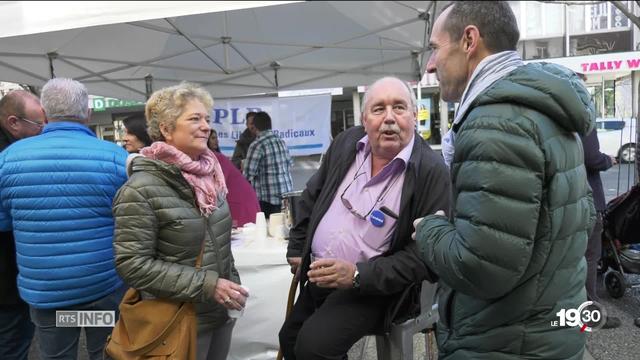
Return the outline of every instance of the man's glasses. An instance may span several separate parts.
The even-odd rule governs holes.
[[[28,119],[20,116],[15,116],[19,119],[35,126],[39,128],[41,128],[45,125],[42,123],[41,123],[31,120]]]
[[[398,175],[394,177],[393,181],[388,181],[369,210],[365,215],[360,214],[352,205],[349,200],[343,197],[347,191],[359,176],[363,175],[364,173],[357,174],[358,172],[366,160],[366,156],[365,159],[356,172],[356,174],[351,182],[345,189],[340,197],[342,203],[349,212],[361,220],[366,220],[367,216],[369,216],[377,204],[382,201],[390,189],[400,176]]]

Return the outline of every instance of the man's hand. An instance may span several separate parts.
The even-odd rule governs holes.
[[[611,161],[612,166],[618,164],[616,157],[612,156],[609,156]]]
[[[315,284],[319,287],[330,288],[348,289],[353,287],[353,279],[356,269],[356,265],[343,260],[326,258],[317,260],[310,265],[310,270],[307,274],[309,278],[309,281]]]
[[[291,273],[295,275],[296,274],[301,263],[301,257],[289,257],[288,256],[287,261],[291,268]]]
[[[411,236],[414,241],[416,240],[416,234],[415,230],[420,223],[424,218],[423,216],[422,218],[418,218],[413,222],[414,230],[414,231]],[[445,212],[443,210],[439,210],[433,215],[442,216],[446,216]]]

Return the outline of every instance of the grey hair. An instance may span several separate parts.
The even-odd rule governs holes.
[[[147,121],[147,131],[150,137],[154,141],[166,141],[161,131],[161,125],[165,126],[170,133],[175,129],[177,119],[184,111],[189,101],[196,100],[200,101],[209,112],[213,107],[213,100],[208,92],[196,84],[185,82],[180,83],[180,84],[160,89],[154,92],[147,101],[145,108],[145,114]]]
[[[55,78],[48,81],[43,87],[41,93],[41,103],[46,113],[47,119],[54,121],[59,120],[79,121],[83,122],[88,120],[89,116],[89,103],[88,92],[85,86],[81,82],[66,78]]]
[[[362,100],[360,109],[361,113],[364,113],[368,99],[369,101],[370,91],[374,86],[383,81],[386,81],[391,79],[396,80],[400,82],[404,85],[408,92],[410,96],[410,102],[411,108],[415,111],[417,111],[417,99],[413,91],[406,82],[396,77],[391,76],[387,76],[379,79],[372,83],[367,89],[364,95]]]

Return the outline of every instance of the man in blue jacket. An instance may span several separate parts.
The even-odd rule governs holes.
[[[15,143],[0,154],[0,231],[13,230],[16,246],[16,255],[19,272],[18,285],[20,296],[29,304],[32,320],[36,326],[42,358],[76,358],[80,327],[56,327],[56,310],[116,310],[121,296],[122,282],[115,272],[112,245],[113,223],[111,207],[114,194],[126,180],[125,165],[127,152],[115,144],[97,139],[95,135],[87,126],[90,115],[87,89],[80,83],[71,79],[55,78],[46,83],[42,90],[41,102],[46,114],[46,124],[41,134]],[[111,331],[110,327],[87,327],[86,331],[87,347],[91,359],[101,359],[105,341]]]

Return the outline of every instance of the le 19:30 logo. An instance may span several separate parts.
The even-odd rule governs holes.
[[[562,309],[555,315],[560,319],[558,320],[551,321],[551,326],[556,327],[561,326],[578,327],[581,332],[592,332],[601,328],[606,322],[607,313],[604,307],[599,303],[592,301],[586,301],[579,306],[578,309]]]

